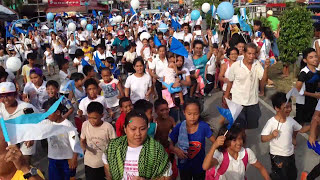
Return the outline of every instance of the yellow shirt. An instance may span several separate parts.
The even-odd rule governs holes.
[[[22,75],[26,77],[27,81],[27,82],[31,82],[30,77],[30,71],[32,68],[27,64],[23,66],[22,69]]]
[[[84,48],[82,49],[84,53],[85,56],[89,58],[89,60],[92,60],[93,58],[93,54],[92,54],[94,50],[94,48],[92,47],[87,47],[89,48]]]
[[[17,170],[15,174],[11,180],[26,180],[23,176],[24,174],[21,170]],[[37,170],[39,176],[43,179],[45,179],[43,175],[40,170]]]

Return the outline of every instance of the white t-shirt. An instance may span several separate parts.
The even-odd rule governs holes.
[[[127,78],[125,85],[125,88],[129,88],[130,90],[130,98],[133,104],[134,103],[140,99],[145,99],[145,96],[148,90],[151,86],[152,85],[151,78],[149,75],[145,74],[141,77],[137,77],[133,74]]]
[[[50,137],[47,139],[48,143],[48,158],[55,159],[63,160],[64,159],[72,159],[73,155],[72,145],[76,144],[77,142],[79,145],[79,139],[76,132],[74,131],[70,131],[70,132]],[[45,123],[56,125],[61,125],[70,127],[74,127],[72,123],[68,120],[66,119],[60,123],[53,122],[49,120],[44,120],[46,121]]]
[[[134,63],[133,62],[136,57],[137,57],[137,53],[136,52],[132,52],[132,54],[130,51],[126,51],[123,56],[126,60],[126,62]]]
[[[157,56],[156,54],[155,58],[153,58],[152,62],[148,61],[149,69],[155,70],[155,73],[158,77],[163,78],[165,74],[165,70],[166,70],[168,66],[168,62],[166,57],[164,60],[162,60],[160,59],[158,54]]]
[[[44,54],[46,58],[45,61],[46,59],[46,64],[48,65],[52,65],[54,62],[53,55],[52,57],[52,52],[46,51],[45,50]]]
[[[181,70],[181,71],[185,71],[186,73],[183,74],[178,76],[181,80],[186,80],[186,77],[191,75],[190,74],[190,73],[188,69],[183,67]],[[185,95],[188,93],[188,89],[187,88],[189,87],[181,85],[182,91],[184,96]]]
[[[54,48],[54,54],[59,54],[63,52],[63,49],[61,44],[58,44],[57,39],[56,41],[53,41],[51,42],[52,46],[53,50]]]
[[[99,85],[102,90],[103,94],[102,94],[106,99],[106,100],[108,107],[114,107],[119,106],[119,101],[118,97],[119,93],[117,87],[119,80],[115,79],[111,79],[113,80],[108,83],[105,83],[102,79]]]
[[[18,100],[17,101],[17,107],[15,111],[11,114],[9,114],[5,108],[5,105],[2,103],[0,103],[0,114],[3,118],[5,120],[13,119],[22,115],[25,114],[23,110],[27,108],[32,108],[34,112],[35,113],[39,113],[38,109],[32,105],[33,104],[28,103]],[[32,146],[29,149],[23,142],[22,145],[20,148],[21,151],[23,155],[31,155],[35,154],[36,150],[36,143]]]
[[[69,69],[68,69],[66,74],[64,71],[60,70],[59,73],[60,84],[60,88],[59,92],[64,94],[68,94],[69,92],[69,90],[65,87],[67,83],[70,79],[69,80],[68,76],[70,77],[71,74]]]
[[[75,54],[76,49],[78,48],[77,44],[79,44],[78,40],[73,40],[73,42],[70,38],[67,42],[67,45],[69,45],[69,48],[68,53],[71,54]]]
[[[258,60],[262,61],[260,60],[265,60],[269,58],[269,53],[271,49],[271,43],[269,39],[265,39],[263,42],[263,46],[261,47],[258,59]]]
[[[137,41],[136,42],[136,50],[137,56],[141,56],[141,50],[143,46],[143,43],[139,40]]]
[[[272,118],[268,120],[261,133],[261,135],[270,135],[274,130],[278,129],[280,132],[278,137],[277,138],[273,138],[270,142],[270,153],[273,155],[286,156],[290,156],[295,153],[294,152],[294,146],[292,143],[292,136],[294,131],[298,131],[303,127],[298,123],[291,117],[287,117],[285,122],[281,123],[273,117]]]
[[[229,165],[227,170],[224,174],[219,177],[219,180],[245,180],[245,169],[246,169],[242,160],[244,158],[245,154],[245,149],[243,148],[242,147],[240,151],[238,154],[238,159],[234,159],[228,152],[229,160]],[[246,149],[248,156],[248,164],[254,164],[257,162],[257,158],[256,157],[252,150],[248,148],[246,148]],[[213,158],[214,158],[218,161],[219,165],[215,168],[216,170],[219,169],[221,162],[222,164],[223,158],[223,153],[217,150],[214,153]]]
[[[194,71],[196,69],[192,60],[192,54],[191,56],[189,53],[188,58],[183,58],[185,59],[184,63],[184,67],[188,69],[190,71]]]
[[[128,146],[126,154],[126,158],[124,164],[124,169],[123,176],[122,180],[130,180],[134,178],[132,177],[139,176],[138,167],[139,156],[143,146],[141,146],[134,148]],[[168,170],[163,174],[164,177],[168,177],[172,175],[171,164],[170,162]],[[103,153],[102,159],[104,163],[104,164],[108,164],[106,155],[104,154]]]
[[[98,95],[96,99],[92,100],[87,97],[81,100],[79,105],[79,109],[83,111],[83,115],[87,115],[87,106],[92,102],[99,102],[104,106],[104,110],[105,112],[108,107],[106,101],[106,99],[102,96]]]
[[[98,51],[96,51],[92,54],[95,56],[96,56],[101,60],[106,60],[107,56],[107,54],[105,50],[104,53],[100,54],[100,52]]]
[[[42,108],[43,103],[49,98],[47,97],[49,97],[46,90],[46,81],[43,81],[42,85],[38,88],[31,82],[27,82],[27,83],[24,88],[23,93],[28,95],[30,100],[30,103],[34,106],[40,111],[44,110]]]
[[[188,35],[183,35],[183,39],[181,39],[185,42],[191,43],[191,41],[193,37],[194,36],[190,33],[186,34]]]
[[[215,65],[216,59],[214,55],[213,55],[207,63],[208,67],[207,68],[207,74],[214,75],[216,72],[216,63]]]
[[[77,70],[78,68],[78,73],[83,73],[83,67],[81,62],[82,61],[77,58],[74,58],[73,63],[78,64],[79,64]]]
[[[6,62],[9,57],[8,55],[2,55],[4,56],[0,56],[0,65],[4,67],[5,69],[6,67]]]

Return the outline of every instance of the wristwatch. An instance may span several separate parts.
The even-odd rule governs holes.
[[[38,171],[38,169],[34,167],[31,167],[31,168],[28,173],[23,175],[24,179],[28,179],[33,176],[38,175],[37,169]]]

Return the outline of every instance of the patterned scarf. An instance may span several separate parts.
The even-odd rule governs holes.
[[[141,150],[139,157],[138,164],[138,168],[139,176],[148,179],[153,179],[161,177],[169,168],[169,163],[168,156],[163,147],[160,143],[156,141],[152,138],[148,136]],[[117,180],[121,180],[123,176],[124,168],[124,163],[126,156],[127,149],[128,145],[127,140],[127,136],[122,136],[111,140],[106,151],[106,155],[108,160],[109,168],[112,179]]]

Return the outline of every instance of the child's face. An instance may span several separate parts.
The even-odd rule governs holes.
[[[86,49],[88,46],[88,45],[85,41],[85,43],[83,43],[83,45]]]
[[[47,46],[46,51],[50,52],[51,50],[49,46],[48,48]]]
[[[165,57],[166,53],[166,52],[164,47],[160,48],[159,48],[158,52],[160,57]]]
[[[156,109],[156,113],[158,116],[159,117],[163,119],[167,119],[169,116],[169,108],[167,104],[162,104]]]
[[[80,80],[75,81],[75,85],[76,87],[80,87],[83,86],[83,82],[81,81],[84,79],[80,79]]]
[[[243,54],[245,45],[244,43],[238,43],[236,46],[236,47],[239,51],[240,54]]]
[[[130,111],[131,113],[131,111],[133,108],[132,102],[131,101],[127,101],[122,103],[121,112],[125,112],[123,113],[128,114]]]
[[[242,134],[239,134],[236,139],[232,140],[231,140],[229,148],[234,151],[236,152],[240,152],[241,148],[242,148],[243,144]]]
[[[57,122],[57,119],[58,121],[61,117],[61,112],[58,110],[55,111],[55,112],[48,116],[48,119],[53,122]]]
[[[113,36],[109,35],[107,36],[108,40],[111,40],[113,38],[111,37]]]
[[[111,71],[105,70],[101,72],[102,80],[103,78],[104,82],[110,82],[112,79],[112,74],[109,72]]]
[[[111,66],[111,65],[108,61],[104,61],[105,66],[108,68],[112,67]]]
[[[307,64],[312,66],[317,67],[319,63],[317,54],[315,53],[317,52],[312,52],[308,54],[306,59],[303,59],[306,64],[307,62]]]
[[[34,65],[35,61],[36,60],[30,59],[28,59],[29,65]]]
[[[67,70],[69,67],[69,63],[64,63],[66,64],[63,64],[62,68],[63,70]]]
[[[16,97],[17,93],[15,91],[14,93],[10,93],[2,94],[1,93],[0,100],[5,106],[9,106],[9,107],[15,104],[16,102]]]
[[[152,109],[153,108],[149,109],[145,112],[145,113],[150,123],[151,122],[153,121],[152,112],[153,112]]]
[[[51,85],[46,88],[47,93],[50,98],[58,96],[57,95],[59,90],[54,86]]]
[[[92,70],[88,72],[88,77],[94,78],[95,76],[95,72],[96,71]]]
[[[173,56],[169,58],[168,61],[170,63],[175,63],[175,57]]]
[[[34,73],[30,74],[30,78],[31,82],[35,85],[42,85],[40,83],[42,82],[42,78],[37,74]]]
[[[86,88],[86,92],[89,98],[91,99],[95,99],[97,97],[98,93],[98,87],[92,84],[90,85]]]
[[[286,103],[288,104],[284,103],[282,104],[280,108],[278,108],[276,107],[275,109],[277,112],[278,113],[282,116],[285,117],[289,117],[292,110],[292,103],[290,102]]]
[[[148,40],[144,39],[142,42],[144,47],[148,46]]]
[[[103,123],[101,119],[102,119],[103,115],[104,114],[100,114],[96,112],[90,112],[92,113],[88,113],[88,120],[92,126],[97,127],[101,125]]]
[[[190,125],[196,125],[198,122],[200,115],[200,113],[199,108],[197,104],[189,104],[185,109],[184,113],[186,118],[186,123]]]

